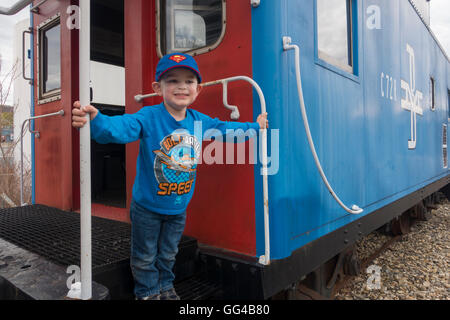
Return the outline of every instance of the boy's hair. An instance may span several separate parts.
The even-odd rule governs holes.
[[[166,55],[162,57],[158,63],[156,70],[155,77],[155,81],[159,82],[164,74],[168,71],[175,68],[185,68],[190,70],[196,75],[198,79],[198,83],[201,83],[201,77],[199,69],[197,64],[193,57],[189,55],[181,53],[172,53]]]

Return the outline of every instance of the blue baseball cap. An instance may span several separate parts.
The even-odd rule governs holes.
[[[198,79],[198,82],[201,83],[201,77],[199,69],[197,64],[193,57],[189,55],[181,53],[173,53],[165,55],[161,58],[157,65],[155,76],[155,81],[159,82],[164,73],[172,69],[177,68],[186,68],[194,72]]]

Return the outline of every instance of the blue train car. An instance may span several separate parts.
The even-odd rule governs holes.
[[[258,163],[243,163],[205,162],[200,165],[195,195],[189,206],[185,234],[191,240],[182,242],[176,267],[177,287],[191,293],[200,281],[211,298],[268,299],[302,283],[323,295],[330,295],[336,280],[335,274],[343,269],[358,268],[352,256],[354,244],[364,236],[383,226],[397,233],[407,232],[410,217],[427,219],[437,191],[444,189],[449,197],[450,172],[448,167],[447,128],[450,117],[450,59],[436,40],[417,4],[426,4],[426,0],[157,0],[91,0],[91,103],[108,116],[132,113],[161,101],[150,94],[157,61],[164,53],[180,51],[195,55],[206,87],[194,106],[200,111],[223,120],[229,119],[227,97],[240,108],[240,121],[253,121],[265,106],[269,116],[271,129],[267,131],[268,168]],[[34,121],[40,137],[33,140],[33,204],[74,212],[80,210],[79,133],[71,127],[70,117],[52,117],[61,107],[69,115],[74,101],[78,99],[79,33],[76,23],[79,2],[71,0],[47,1],[19,1],[21,7],[31,3],[32,20],[33,110],[37,116],[52,116]],[[113,246],[129,238],[129,208],[139,144],[119,145],[93,145],[91,150],[92,168],[92,214],[110,221],[94,220],[94,229],[114,237],[110,239],[98,234],[102,247],[93,256],[108,256],[108,261],[94,260],[94,279],[108,288],[113,299],[131,295],[132,280],[127,259],[128,248],[122,246],[120,258],[104,253],[110,240]],[[74,264],[74,256],[67,261],[48,250],[46,258],[60,264]],[[0,237],[24,245],[6,228],[0,228]],[[229,84],[230,79],[250,82],[256,90],[247,85]],[[216,154],[229,155],[224,142],[224,150],[214,147]],[[49,247],[64,240],[56,241],[48,231]],[[212,150],[211,144],[203,143],[203,154]],[[58,219],[74,217],[57,211]],[[245,150],[250,156],[252,144],[245,142]],[[117,259],[117,270],[111,267],[111,259]],[[37,207],[34,216],[42,214],[43,208]],[[259,147],[265,144],[260,134]],[[123,224],[113,225],[113,219]]]
[[[253,13],[254,77],[265,93],[272,126],[280,129],[280,164],[278,173],[269,177],[271,224],[273,228],[272,259],[286,258],[294,250],[326,234],[373,212],[448,175],[444,134],[449,115],[447,98],[449,70],[449,61],[409,1],[352,1],[350,12],[351,16],[339,15],[339,19],[332,19],[333,5],[324,1],[271,2],[265,1]],[[333,187],[346,204],[357,203],[365,210],[357,216],[350,214],[338,205],[322,182],[309,148],[300,110],[294,63],[294,54],[283,50],[282,36],[289,35],[301,48],[300,59],[304,97],[311,131],[323,169]],[[346,25],[348,34],[342,44],[345,57],[341,60],[338,51],[335,57],[328,54],[326,44],[337,40],[340,25]],[[335,1],[337,9],[345,13],[345,1]],[[372,25],[372,19],[380,21]],[[320,23],[325,24],[322,31]]]
[[[419,199],[449,183],[447,136],[449,113],[450,64],[448,58],[412,1],[264,1],[252,12],[254,77],[266,93],[271,126],[279,129],[279,154],[280,164],[278,173],[269,177],[271,259],[281,259],[271,264],[282,264],[283,259],[294,265],[297,256],[299,270],[306,264],[312,270],[369,231],[377,228],[414,205]],[[311,153],[302,119],[296,81],[294,52],[283,50],[283,36],[289,36],[300,48],[301,79],[309,125],[321,165],[330,184],[344,204],[356,204],[364,210],[359,214],[352,214],[344,210],[333,198],[322,180]],[[258,220],[257,251],[262,254],[264,246],[262,221]]]

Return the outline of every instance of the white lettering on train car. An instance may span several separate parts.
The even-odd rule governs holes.
[[[391,76],[382,72],[380,76],[380,81],[381,97],[383,97],[390,100],[397,101],[397,80]]]
[[[401,98],[401,108],[411,112],[411,138],[408,142],[408,149],[416,149],[417,135],[416,120],[417,114],[423,116],[423,110],[421,106],[421,101],[423,97],[423,92],[416,90],[415,77],[415,58],[414,49],[408,44],[406,44],[406,50],[409,55],[410,76],[409,83],[401,79],[401,89],[405,91],[405,99]]]

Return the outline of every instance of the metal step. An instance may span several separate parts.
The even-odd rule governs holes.
[[[30,205],[28,206],[4,209],[0,209],[0,237],[16,245],[41,256],[58,265],[64,266],[79,265],[80,261],[80,218],[78,213],[68,212],[42,205]],[[93,273],[100,268],[129,258],[130,250],[130,225],[128,224],[97,217],[92,217],[92,265]]]
[[[64,211],[59,209],[39,204],[13,208],[0,209],[0,238],[37,255],[55,264],[66,268],[71,265],[80,265],[80,217],[78,213]],[[133,299],[133,280],[129,263],[131,238],[131,224],[92,216],[92,268],[93,280],[105,286],[109,289],[111,299]],[[197,255],[197,240],[183,235],[179,245],[179,251],[174,269],[177,276],[177,282],[190,278],[197,272],[195,262]],[[199,281],[192,279],[190,283],[197,284],[193,292],[200,292],[194,296],[201,296],[203,291],[200,291]],[[184,283],[181,288],[185,287]]]

